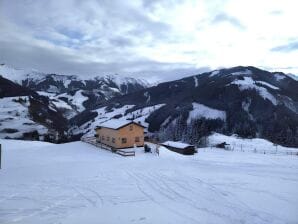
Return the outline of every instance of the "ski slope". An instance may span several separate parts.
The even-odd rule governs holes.
[[[31,142],[12,140],[0,140],[3,150],[3,168],[0,172],[0,224],[7,224],[17,223],[26,224],[43,224],[56,223],[67,224],[86,223],[90,224],[133,223],[184,223],[188,224],[201,223],[225,223],[230,224],[237,223],[259,224],[266,223],[270,224],[293,223],[298,223],[298,156],[259,154],[213,149],[208,148],[202,149],[194,156],[185,156],[171,152],[161,146],[159,158],[155,153],[144,154],[140,148],[135,157],[123,157],[81,142],[76,142],[58,145],[41,142]]]

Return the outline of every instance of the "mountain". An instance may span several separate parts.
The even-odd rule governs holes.
[[[111,98],[143,89],[149,86],[147,82],[140,79],[136,79],[117,75],[111,75],[92,78],[94,79],[81,79],[76,76],[71,76],[52,74],[47,74],[40,72],[30,70],[16,69],[3,64],[0,67],[0,100],[1,104],[0,113],[2,113],[2,120],[0,120],[0,137],[5,138],[23,138],[23,134],[29,132],[35,132],[34,139],[37,139],[39,134],[42,132],[42,138],[47,134],[61,136],[59,139],[67,137],[69,119],[83,112],[97,107]],[[10,124],[5,121],[15,120],[16,122],[13,133],[7,133],[7,126]],[[39,128],[32,128],[35,124]],[[43,127],[43,132],[40,128],[39,124]],[[22,114],[22,119],[17,115]]]
[[[36,91],[42,91],[59,94],[72,91],[79,90],[91,90],[95,89],[103,91],[107,95],[106,98],[109,98],[112,93],[115,92],[122,94],[130,93],[150,86],[150,84],[144,80],[128,77],[124,77],[120,75],[111,75],[99,76],[92,78],[88,79],[84,79],[77,77],[79,76],[71,75],[48,74],[40,72],[33,70],[17,69],[6,65],[1,63],[0,68],[0,75],[7,79]]]
[[[146,88],[151,85],[144,80],[116,75],[97,76],[91,79],[83,79],[76,76],[72,76],[53,74],[48,74],[31,70],[16,69],[3,64],[0,67],[0,75],[22,86],[38,92],[41,95],[47,96],[62,106],[62,109],[69,109],[68,118],[77,114],[86,109],[91,109],[113,97],[134,92]]]
[[[3,77],[0,80],[0,97],[6,97],[1,100],[11,97],[25,96],[28,103],[25,117],[30,118],[35,125],[40,125],[59,135],[59,139],[76,140],[83,135],[93,135],[95,127],[100,123],[113,118],[119,118],[133,120],[140,122],[147,127],[148,135],[159,140],[182,140],[195,144],[202,143],[207,135],[214,131],[229,135],[234,134],[248,138],[261,137],[282,145],[298,147],[298,81],[291,76],[280,72],[270,72],[249,66],[245,67],[241,66],[208,72],[152,86],[142,80],[122,77],[118,75],[98,77],[91,79],[82,79],[76,76],[68,76],[53,74],[46,74],[33,71],[17,70],[2,64],[0,68],[0,73]],[[8,104],[6,108],[1,108],[1,112],[6,111],[3,119],[14,119],[19,112],[13,112],[16,105]],[[26,105],[20,100],[11,98],[12,102]],[[0,123],[0,132],[8,126]]]
[[[113,117],[138,120],[148,124],[148,130],[151,135],[162,140],[170,139],[187,141],[196,144],[204,136],[214,131],[226,134],[237,134],[243,137],[260,137],[268,139],[273,142],[289,146],[298,146],[298,82],[286,74],[278,72],[273,73],[253,67],[238,67],[218,70],[180,79],[175,81],[167,82],[133,93],[114,97],[95,110],[87,111],[71,120],[73,133],[86,135],[93,134],[93,128],[98,123]]]
[[[20,96],[24,96],[33,94],[33,91],[28,88],[24,87],[21,86],[11,81],[0,76],[0,98],[7,97]]]
[[[62,114],[50,101],[47,97],[41,96],[34,91],[4,78],[0,76],[0,137],[3,138],[43,140],[51,140],[51,138],[55,138],[55,134],[62,136],[67,129],[67,121]]]
[[[289,73],[286,75],[292,78],[297,81],[298,81],[298,76],[290,73]]]

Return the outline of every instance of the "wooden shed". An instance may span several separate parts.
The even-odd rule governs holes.
[[[194,155],[192,154],[196,153],[195,146],[184,143],[172,141],[167,141],[163,143],[160,144],[163,146],[167,148],[172,151],[185,155]]]
[[[106,145],[110,146],[112,148],[117,149],[130,148],[135,146],[139,147],[144,146],[144,126],[136,122],[130,120],[118,119],[112,119],[105,122],[101,123],[95,128],[97,141]]]

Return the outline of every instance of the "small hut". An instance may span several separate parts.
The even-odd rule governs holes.
[[[163,143],[160,144],[163,146],[167,148],[172,151],[185,155],[194,155],[192,154],[196,153],[195,146],[184,143],[172,141],[167,141]]]

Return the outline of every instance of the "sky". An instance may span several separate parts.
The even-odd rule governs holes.
[[[297,27],[298,15],[297,11],[298,1],[294,0],[157,0],[46,0],[0,0],[0,63],[5,63],[18,68],[33,69],[49,73],[76,75],[86,77],[110,74],[118,74],[146,79],[150,81],[165,81],[216,69],[241,65],[249,65],[259,67],[271,71],[281,71],[287,73],[298,74],[298,31]]]

